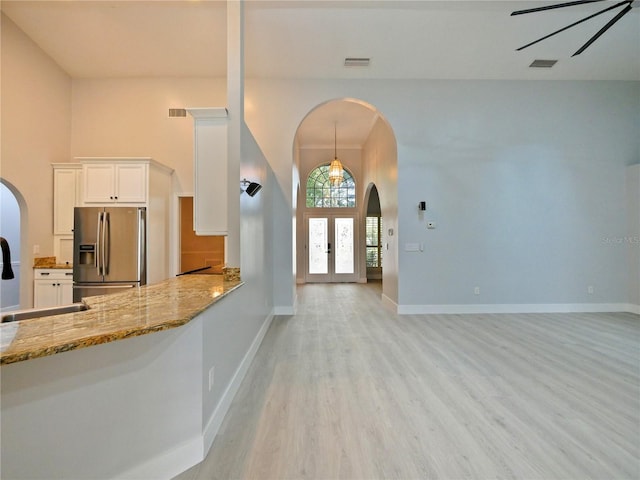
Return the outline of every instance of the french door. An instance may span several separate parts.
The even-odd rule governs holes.
[[[305,282],[356,282],[358,270],[357,265],[357,216],[342,214],[307,214],[305,218],[306,234],[306,262]]]

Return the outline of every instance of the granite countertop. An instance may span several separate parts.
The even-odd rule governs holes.
[[[222,275],[183,275],[154,284],[114,294],[90,297],[83,300],[90,308],[86,311],[0,324],[0,365],[8,364],[91,346],[178,327],[187,323],[201,312],[243,284],[240,280],[226,281]]]
[[[35,257],[34,260],[33,268],[45,269],[72,269],[73,265],[67,262],[63,263],[57,263],[55,255],[52,257]]]
[[[36,269],[73,269],[73,265],[69,264],[48,264],[50,265],[40,266],[36,266],[32,268]]]

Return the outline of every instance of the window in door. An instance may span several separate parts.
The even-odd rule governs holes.
[[[307,254],[306,282],[357,282],[356,249],[357,224],[355,215],[316,215],[308,214],[306,218]]]

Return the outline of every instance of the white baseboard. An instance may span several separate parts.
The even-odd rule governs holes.
[[[197,436],[188,442],[170,451],[161,454],[123,473],[118,475],[118,479],[126,480],[153,479],[171,479],[198,463],[204,458],[202,447],[202,436]]]
[[[295,313],[294,308],[293,306],[274,306],[273,311],[273,315],[283,315],[287,316],[296,314]]]
[[[267,316],[255,337],[250,347],[244,356],[234,375],[228,385],[219,402],[206,425],[203,434],[203,459],[207,455],[219,430],[223,420],[251,364],[274,317],[274,312]]]
[[[397,313],[402,315],[409,314],[477,314],[500,313],[571,313],[594,312],[626,312],[639,313],[640,308],[636,305],[619,303],[587,303],[583,304],[480,304],[458,305],[397,305]]]
[[[628,309],[626,311],[630,312],[631,313],[639,314],[640,316],[640,304],[629,304],[627,305]]]

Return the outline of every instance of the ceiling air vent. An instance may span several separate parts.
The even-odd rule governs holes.
[[[182,108],[169,108],[169,117],[186,117],[187,113],[186,114],[186,109]]]
[[[536,59],[528,66],[531,68],[550,68],[554,66],[557,62],[557,60],[552,60]]]
[[[346,57],[344,62],[344,66],[347,67],[368,67],[370,63],[370,58],[348,57]]]

